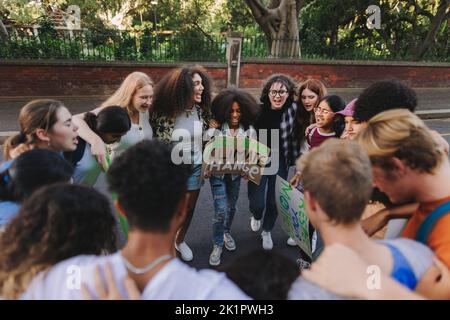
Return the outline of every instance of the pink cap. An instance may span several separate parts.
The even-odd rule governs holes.
[[[340,114],[344,116],[346,116],[353,117],[354,113],[355,103],[357,99],[358,98],[355,98],[348,103],[344,109],[338,112],[336,112],[336,114]]]

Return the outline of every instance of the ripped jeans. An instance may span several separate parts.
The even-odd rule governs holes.
[[[233,180],[231,174],[225,174],[223,178],[224,179],[214,176],[209,177],[214,203],[214,208],[215,212],[213,218],[213,243],[219,246],[223,246],[224,240],[224,233],[230,232],[231,226],[236,209],[236,204],[239,194],[241,178],[240,175]]]

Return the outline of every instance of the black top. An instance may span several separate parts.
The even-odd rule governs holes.
[[[284,106],[282,109],[276,110],[271,109],[270,106],[266,107],[262,105],[262,111],[256,123],[256,129],[267,129],[267,146],[271,149],[271,129],[280,129],[281,119],[284,112]],[[280,147],[281,145],[281,133],[282,132],[278,131],[279,139]],[[258,139],[259,137],[259,131],[258,133]]]

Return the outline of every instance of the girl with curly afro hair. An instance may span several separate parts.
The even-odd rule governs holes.
[[[241,176],[237,174],[215,174],[210,177],[210,183],[213,196],[215,213],[213,217],[213,249],[209,261],[210,265],[216,266],[220,264],[220,260],[223,246],[230,251],[236,250],[236,245],[231,233],[231,226],[236,209],[236,203],[239,195]],[[212,113],[215,120],[222,124],[216,132],[219,136],[238,137],[244,138],[247,137],[256,139],[256,132],[253,126],[260,112],[260,108],[253,97],[248,93],[242,90],[236,89],[228,89],[219,93],[214,99],[212,103]]]

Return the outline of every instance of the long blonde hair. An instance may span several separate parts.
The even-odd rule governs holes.
[[[148,85],[154,86],[154,83],[148,75],[142,72],[137,72],[137,71],[128,75],[117,90],[105,101],[101,105],[102,108],[108,106],[117,105],[122,107],[126,109],[129,114],[133,112],[132,100],[134,95],[136,91]]]

